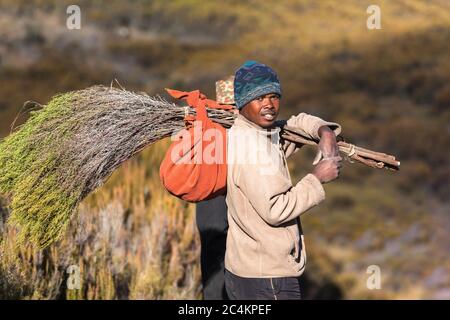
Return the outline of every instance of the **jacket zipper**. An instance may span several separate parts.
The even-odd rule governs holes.
[[[279,300],[277,298],[276,292],[275,294],[275,289],[273,285],[273,281],[272,280],[274,279],[270,278],[270,282],[271,284],[272,290],[274,297],[275,300]]]

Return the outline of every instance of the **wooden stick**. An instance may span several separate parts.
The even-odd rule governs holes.
[[[395,171],[399,170],[400,162],[396,160],[395,156],[371,150],[354,145],[345,141],[343,137],[339,135],[337,138],[338,142],[337,143],[340,151],[350,159],[374,168],[384,168]],[[296,143],[314,146],[317,146],[319,141],[304,136],[302,132],[293,127],[286,125],[284,121],[277,122],[281,129],[281,137],[286,140]],[[225,127],[228,128],[233,125],[234,119],[226,120],[217,120],[213,117],[209,117],[214,121],[219,123]],[[213,112],[213,109],[207,108],[208,112]],[[236,117],[230,113],[230,117]],[[226,113],[230,111],[222,111]],[[220,112],[217,109],[216,112]]]
[[[340,151],[350,158],[354,160],[374,168],[386,168],[392,170],[399,170],[400,162],[396,160],[394,156],[383,153],[370,150],[353,145],[344,141],[338,141],[337,143]],[[296,130],[290,127],[284,126],[282,129],[281,137],[291,142],[309,145],[317,145],[319,142],[307,138],[303,136]]]

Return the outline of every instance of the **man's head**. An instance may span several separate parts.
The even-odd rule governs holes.
[[[278,115],[279,109],[279,101],[281,97],[281,87],[276,73],[269,67],[263,64],[253,61],[246,61],[236,72],[234,82],[234,97],[236,105],[242,115],[251,121],[264,128],[268,128],[272,127]]]

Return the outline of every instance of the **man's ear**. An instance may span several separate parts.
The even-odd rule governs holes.
[[[240,114],[246,118],[246,119],[250,120],[248,116],[247,115],[246,109],[247,105],[246,105],[239,110],[239,114]]]
[[[245,105],[241,108],[240,107],[239,113],[242,113],[240,114],[247,112],[245,111],[249,103],[248,103]]]
[[[247,105],[244,106],[238,110],[239,112],[239,114],[244,114],[245,113],[244,109],[246,106]]]

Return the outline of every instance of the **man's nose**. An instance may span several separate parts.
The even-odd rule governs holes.
[[[264,108],[274,108],[274,106],[272,100],[271,101],[270,97],[264,97],[262,104]]]

